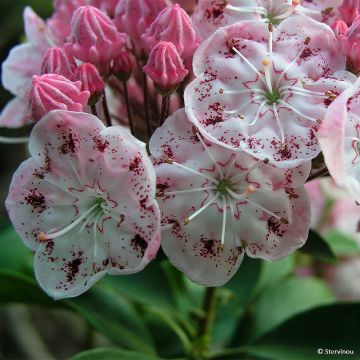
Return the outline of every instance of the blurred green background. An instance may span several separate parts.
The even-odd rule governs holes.
[[[1,205],[0,216],[0,358],[37,360],[66,359],[74,356],[74,360],[116,359],[135,360],[170,358],[185,359],[185,354],[195,340],[198,325],[204,318],[202,305],[205,289],[192,283],[170,265],[162,254],[140,274],[121,277],[107,277],[87,293],[78,298],[64,301],[53,301],[40,290],[33,277],[32,264],[32,253],[25,248],[7,221],[5,208]],[[212,341],[212,359],[228,359],[307,360],[324,358],[329,359],[360,359],[360,304],[356,301],[348,302],[337,300],[328,285],[323,279],[323,267],[337,266],[341,257],[360,256],[360,249],[352,240],[340,234],[328,236],[325,240],[312,233],[306,249],[276,263],[268,263],[246,258],[235,278],[218,290],[216,301],[217,308]],[[51,0],[1,0],[0,5],[0,46],[1,62],[5,59],[11,47],[23,40],[22,12],[25,5],[29,5],[45,19],[52,11]],[[0,145],[0,190],[1,204],[5,198],[12,174],[26,155],[26,147],[19,145]],[[319,355],[317,348],[337,350],[353,350],[355,355]],[[0,129],[0,136],[21,136],[29,133],[30,128],[16,130]],[[11,98],[11,94],[0,88],[0,109]],[[308,275],[303,273],[301,269],[311,269]]]

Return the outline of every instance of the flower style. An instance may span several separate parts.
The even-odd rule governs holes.
[[[154,200],[155,192],[155,174],[154,169],[142,143],[119,127],[106,128],[99,119],[89,114],[57,110],[51,112],[36,125],[32,133],[29,146],[32,157],[23,163],[14,175],[6,203],[10,218],[15,228],[27,246],[36,252],[34,262],[36,277],[42,288],[54,298],[60,298],[77,296],[87,290],[106,273],[115,275],[135,273],[143,269],[155,256],[160,243],[160,231],[159,208]]]
[[[2,83],[3,87],[15,96],[6,106],[3,110],[0,116],[0,126],[15,128],[23,126],[31,122],[30,114],[30,110],[26,99],[30,90],[32,79],[32,75],[40,75],[43,55],[46,49],[54,45],[51,35],[43,20],[29,7],[26,7],[23,14],[27,43],[15,46],[10,52],[7,58],[2,65]]]
[[[276,25],[289,16],[293,14],[304,15],[323,22],[331,23],[337,14],[337,7],[341,4],[342,0],[316,0],[310,1],[290,0],[247,0],[243,1],[239,0],[200,0],[193,15],[194,24],[198,32],[204,40],[208,37],[220,27],[226,26],[241,21],[253,21],[270,22],[274,25]]]
[[[285,20],[274,30],[271,25],[259,23],[239,23],[220,29],[212,36],[201,44],[194,57],[194,72],[197,77],[187,88],[184,95],[186,111],[189,118],[209,140],[234,150],[243,149],[261,160],[266,158],[280,166],[291,167],[316,157],[320,151],[316,137],[316,132],[327,108],[334,98],[356,80],[355,75],[345,71],[346,58],[339,50],[339,43],[330,27],[302,16],[295,16]]]
[[[346,188],[358,202],[360,199],[360,79],[353,86],[345,91],[331,104],[326,113],[326,115],[318,133],[318,137],[321,148],[323,152],[326,164],[331,175],[339,186]]]
[[[303,185],[310,171],[310,164],[308,163],[291,170],[277,168],[265,161],[258,160],[243,152],[236,152],[206,141],[187,119],[184,110],[180,109],[167,119],[162,127],[156,130],[150,142],[150,149],[156,169],[159,204],[162,214],[162,247],[172,263],[191,278],[194,282],[208,286],[220,286],[230,279],[239,267],[245,252],[251,257],[273,260],[280,259],[303,245],[306,239],[310,222],[310,204]]]

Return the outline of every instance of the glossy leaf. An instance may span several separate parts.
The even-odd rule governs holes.
[[[329,232],[325,235],[325,239],[331,248],[334,253],[338,256],[349,256],[360,255],[360,247],[354,239],[343,233],[335,230]]]

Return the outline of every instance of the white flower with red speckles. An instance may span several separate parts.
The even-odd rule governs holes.
[[[310,220],[310,204],[303,185],[310,171],[310,163],[305,164],[291,170],[278,169],[266,161],[260,161],[243,152],[236,152],[206,141],[187,119],[184,110],[180,109],[166,120],[163,126],[156,130],[150,142],[150,148],[156,169],[159,204],[162,214],[162,247],[171,262],[191,278],[194,282],[208,286],[220,286],[232,277],[240,265],[245,251],[249,256],[270,260],[277,260],[287,255],[304,244],[307,237]]]
[[[331,105],[326,113],[325,119],[320,128],[318,135],[320,145],[323,152],[326,164],[331,175],[339,186],[346,188],[354,196],[357,201],[360,201],[360,79],[352,87],[342,93]]]
[[[61,298],[77,296],[87,290],[106,273],[114,275],[134,273],[143,269],[155,256],[160,244],[160,216],[158,206],[155,200],[155,174],[154,169],[142,143],[119,127],[106,128],[99,119],[89,114],[55,110],[46,115],[35,127],[32,133],[29,146],[32,157],[24,162],[16,172],[13,178],[6,204],[12,223],[26,245],[36,252],[34,263],[36,277],[42,288],[54,298]]]
[[[320,151],[316,138],[316,132],[327,107],[335,97],[355,81],[355,76],[345,70],[346,63],[344,55],[339,51],[339,44],[332,30],[326,25],[302,16],[296,16],[285,20],[275,29],[265,24],[249,22],[238,23],[218,30],[199,47],[194,57],[194,71],[196,78],[185,90],[185,108],[189,118],[209,140],[235,150],[243,149],[261,160],[267,158],[281,167],[292,167],[316,157]]]
[[[343,0],[316,0],[310,1],[290,0],[200,0],[193,15],[193,20],[199,34],[205,39],[220,27],[226,26],[241,21],[245,21],[270,22],[275,25],[279,23],[286,18],[293,14],[307,16],[321,22],[331,23],[337,15],[337,9]]]

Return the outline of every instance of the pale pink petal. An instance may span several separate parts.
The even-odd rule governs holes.
[[[31,123],[30,114],[30,110],[27,99],[15,97],[6,104],[1,113],[0,118],[0,126],[11,128],[16,128],[21,127],[30,123]]]

